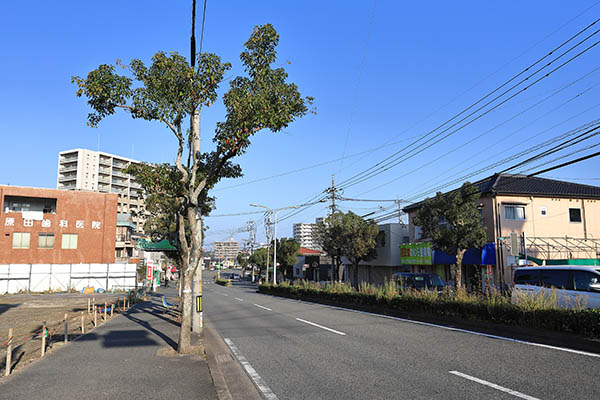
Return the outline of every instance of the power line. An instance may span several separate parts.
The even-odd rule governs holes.
[[[527,175],[527,177],[531,177],[537,175],[557,169],[570,165],[586,160],[592,158],[596,157],[600,155],[600,152],[595,152],[597,153],[590,154],[574,160],[545,169],[531,174]]]
[[[341,188],[346,188],[370,178],[398,164],[398,159],[404,155],[401,154],[407,151],[410,153],[416,149],[408,150],[443,127],[461,116],[480,103],[484,101],[519,77],[566,45],[598,22],[600,18],[589,25],[551,51],[486,95],[437,127],[431,130],[407,146],[363,171],[353,176],[340,184]],[[475,110],[463,117],[432,137],[426,140],[423,145],[438,137],[477,113],[492,103],[505,95],[538,73],[552,64],[599,32],[597,29],[596,31],[579,42],[543,66],[527,76],[514,85]],[[553,70],[539,78],[533,83],[520,90],[503,101],[432,144],[426,147],[428,148],[472,123],[500,106],[540,81],[544,79],[554,72],[596,46],[599,42],[598,41],[584,50],[560,65]],[[422,149],[409,157],[411,158],[426,149]],[[409,158],[400,161],[405,161]]]
[[[449,155],[463,148],[472,143],[476,140],[490,133],[544,102],[558,94],[569,87],[598,71],[600,67],[597,68],[574,81],[560,88],[536,103],[489,129],[460,145],[414,169],[362,193],[361,194],[367,193],[388,185],[396,181],[421,170],[425,167],[432,164]],[[503,135],[502,138],[492,145],[488,146],[491,148],[501,142],[539,121],[575,100],[580,98],[585,94],[600,85],[600,81],[590,87],[575,95],[559,105],[526,124],[519,127],[520,128],[507,135]]]
[[[355,88],[354,94],[354,98],[352,107],[349,118],[348,126],[346,132],[344,144],[343,151],[340,163],[340,167],[338,173],[342,170],[344,160],[347,148],[348,139],[350,133],[354,115],[355,114],[358,101],[358,95],[361,79],[363,74],[366,61],[367,52],[373,26],[375,14],[376,4],[376,0],[373,0],[373,6],[369,26],[367,37],[363,51],[363,55],[359,69],[359,73]]]

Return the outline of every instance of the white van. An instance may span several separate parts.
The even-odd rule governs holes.
[[[600,308],[600,266],[594,267],[563,265],[561,266],[527,267],[517,268],[514,273],[514,288],[512,294],[512,302],[517,303],[522,296],[534,297],[542,293],[546,299],[556,295],[556,306],[563,308],[574,308],[580,305],[587,308]]]

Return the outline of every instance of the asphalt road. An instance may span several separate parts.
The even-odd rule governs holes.
[[[600,399],[600,357],[587,354],[508,341],[375,315],[271,296],[256,293],[256,287],[247,283],[239,283],[229,288],[214,284],[210,273],[205,277],[204,300],[206,316],[259,383],[267,389],[265,398],[274,399],[564,399]]]

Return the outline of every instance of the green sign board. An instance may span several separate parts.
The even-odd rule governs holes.
[[[400,244],[400,254],[401,264],[410,265],[432,265],[433,254],[432,252],[431,243],[425,242],[426,243],[404,244]]]

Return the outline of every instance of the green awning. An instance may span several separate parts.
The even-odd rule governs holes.
[[[136,244],[137,248],[146,251],[177,251],[177,248],[172,245],[168,240],[164,239],[158,242],[154,242],[150,240],[144,239],[137,239]]]

